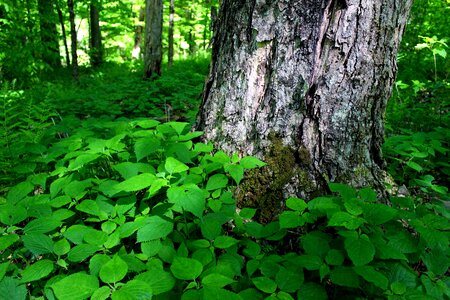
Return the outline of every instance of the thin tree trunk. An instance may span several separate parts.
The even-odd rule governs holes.
[[[59,20],[63,37],[63,41],[65,50],[66,60],[66,65],[69,66],[70,66],[70,56],[67,43],[67,37],[64,23],[64,19],[62,11],[60,7],[59,6],[58,1],[56,1],[56,6]]]
[[[134,46],[132,52],[132,58],[134,59],[138,59],[140,58],[141,48],[142,34],[144,27],[140,24],[144,21],[145,13],[145,9],[142,7],[140,7],[139,12],[139,23],[136,27],[135,29],[135,33]]]
[[[308,199],[327,190],[327,182],[343,182],[358,186],[372,186],[383,192],[385,176],[381,148],[384,133],[383,116],[396,74],[396,55],[412,0],[361,1],[353,0],[291,0],[267,2],[222,0],[214,38],[211,70],[204,90],[203,101],[196,128],[205,131],[205,138],[214,142],[216,146],[228,152],[237,152],[241,155],[255,155],[268,161],[268,167],[250,173],[247,180],[237,189],[237,197],[241,205],[260,207],[262,218],[271,219],[282,209],[282,199],[288,196],[296,196]]]
[[[52,0],[38,0],[38,9],[40,17],[40,32],[41,42],[43,47],[42,56],[43,61],[49,65],[54,68],[60,67],[61,65],[57,27],[56,17],[54,7]]]
[[[169,9],[169,18],[168,39],[168,65],[169,67],[173,65],[174,49],[174,17],[175,11],[174,4],[174,0],[170,0]]]
[[[72,69],[73,75],[74,80],[78,82],[79,80],[78,66],[77,47],[77,35],[75,21],[74,5],[73,0],[67,0],[68,7],[69,13],[70,28],[71,42],[72,65]]]
[[[153,74],[161,75],[162,51],[162,26],[163,4],[162,0],[147,0],[146,5],[146,13],[145,20],[146,18],[145,26],[146,24],[145,32],[144,67],[144,78],[146,79],[151,78]]]
[[[99,21],[99,2],[95,0],[92,0],[90,6],[90,55],[91,65],[95,67],[100,65],[103,60],[103,53],[102,44],[101,31]]]

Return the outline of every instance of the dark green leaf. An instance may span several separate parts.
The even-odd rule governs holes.
[[[38,280],[47,276],[53,271],[54,267],[53,262],[50,260],[46,259],[42,259],[29,266],[22,272],[22,276],[21,281],[22,283],[34,281]]]
[[[89,275],[82,273],[76,273],[65,277],[51,286],[57,298],[61,300],[75,300],[86,299],[92,295],[99,287],[99,283],[97,277]]]
[[[171,266],[170,269],[173,275],[177,278],[183,280],[193,280],[197,278],[201,273],[203,269],[202,264],[198,261],[194,259],[187,258],[181,257],[175,257]]]

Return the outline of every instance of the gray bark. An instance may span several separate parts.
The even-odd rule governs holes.
[[[146,3],[145,30],[145,38],[144,61],[144,78],[151,78],[153,74],[159,75],[161,74],[162,52],[162,26],[163,4],[162,0],[147,0]]]
[[[294,170],[288,180],[283,181],[282,196],[294,195],[309,198],[319,191],[326,189],[326,182],[343,182],[358,186],[373,186],[383,190],[384,182],[383,162],[381,148],[384,133],[383,116],[396,73],[396,55],[409,12],[412,0],[317,0],[239,1],[223,0],[221,4],[213,40],[212,66],[204,91],[202,107],[197,120],[197,128],[205,131],[205,138],[227,152],[237,152],[241,155],[255,155],[267,160],[276,155],[275,141],[281,141],[290,151],[294,160],[285,160]]]
[[[132,59],[139,59],[141,54],[141,49],[142,33],[144,28],[141,24],[144,20],[145,14],[145,10],[142,6],[139,10],[139,16],[138,21],[139,19],[139,24],[135,27],[135,31],[134,46],[132,52]]]

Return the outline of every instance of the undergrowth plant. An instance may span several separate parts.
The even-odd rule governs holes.
[[[329,184],[335,195],[319,197],[307,203],[301,199],[291,198],[286,201],[287,209],[278,220],[265,225],[251,220],[257,210],[246,208],[237,209],[233,195],[233,187],[239,184],[247,170],[265,165],[260,160],[250,157],[229,156],[197,140],[202,132],[189,132],[189,124],[176,122],[161,123],[149,119],[106,121],[89,119],[69,137],[47,146],[34,160],[40,172],[28,172],[28,179],[10,188],[0,200],[0,294],[7,299],[157,299],[387,299],[446,299],[450,298],[449,263],[449,212],[439,202],[419,203],[408,197],[391,198],[392,206],[378,203],[375,192],[369,188],[358,191],[345,185]]]

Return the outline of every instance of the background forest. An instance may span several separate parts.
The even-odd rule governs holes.
[[[197,140],[202,133],[190,131],[200,104],[202,90],[208,70],[213,23],[219,3],[215,0],[193,1],[188,0],[164,1],[162,42],[163,54],[162,74],[144,80],[144,2],[133,0],[52,1],[48,0],[3,0],[0,4],[0,299],[376,299],[450,299],[449,158],[450,61],[448,54],[450,0],[415,0],[398,59],[399,72],[386,114],[386,137],[383,149],[387,170],[396,183],[389,205],[380,203],[371,187],[359,190],[340,184],[330,184],[331,195],[322,195],[308,202],[295,198],[286,199],[287,208],[276,221],[264,225],[256,221],[258,210],[251,208],[237,209],[233,195],[248,170],[263,167],[265,163],[254,157],[229,156]]]

